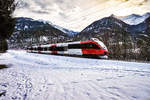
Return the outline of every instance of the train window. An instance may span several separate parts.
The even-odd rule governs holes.
[[[56,48],[57,47],[50,47],[49,50],[52,51],[57,51]]]
[[[32,48],[27,48],[28,50],[32,50]]]
[[[80,49],[81,48],[80,45],[82,44],[69,44],[68,47],[70,49]]]
[[[94,43],[90,43],[90,46],[88,47],[95,49],[100,49],[100,47],[99,47],[95,44]]]
[[[40,47],[38,47],[37,50],[42,51],[42,48]]]
[[[95,49],[99,49],[99,48],[96,44],[92,43],[86,43],[82,44],[72,44],[68,45],[68,48],[71,49],[88,49],[92,48]]]
[[[37,50],[40,50],[40,47],[38,47]]]
[[[42,49],[45,51],[48,51],[48,48],[46,47]]]
[[[33,48],[28,48],[28,50],[33,50]]]
[[[36,48],[33,48],[33,50],[36,50]]]
[[[49,50],[52,51],[65,51],[68,50],[64,48],[66,47],[50,47]]]
[[[83,49],[91,49],[89,48],[95,49],[99,49],[99,48],[96,44],[92,43],[84,43],[86,44],[82,44],[79,46]]]
[[[50,46],[48,50],[51,51],[52,51],[51,47]]]
[[[66,46],[62,48],[64,48],[64,51],[67,51],[68,47]]]
[[[56,47],[57,51],[65,51],[64,48],[65,47]]]

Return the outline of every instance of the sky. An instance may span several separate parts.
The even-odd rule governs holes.
[[[80,32],[82,30],[93,22],[102,18],[109,16],[113,14],[117,16],[126,16],[132,14],[138,14],[142,15],[148,12],[150,12],[150,0],[18,0],[18,6],[15,11],[14,14],[15,17],[29,17],[37,20],[40,19],[52,22],[52,23],[71,30]]]

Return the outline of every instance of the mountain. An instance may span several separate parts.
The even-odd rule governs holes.
[[[134,14],[130,15],[131,16],[122,17],[122,18],[112,15],[96,21],[91,24],[81,31],[76,37],[77,39],[78,37],[78,40],[82,39],[84,40],[89,39],[93,37],[101,37],[106,34],[109,34],[110,38],[114,35],[118,34],[116,33],[120,33],[124,32],[129,35],[133,37],[136,37],[141,34],[146,34],[150,31],[148,31],[150,27],[150,23],[147,21],[150,17],[150,13],[147,13],[142,16]],[[136,23],[136,25],[130,25],[131,24],[126,23],[126,22],[128,18],[128,22],[133,23],[134,21],[134,24]],[[138,23],[140,24],[137,24]]]
[[[150,15],[149,17],[147,17],[144,21],[139,24],[135,25],[131,25],[128,27],[128,31],[130,31],[130,33],[135,35],[142,34],[147,34],[149,32],[150,32],[150,31],[149,31],[148,31],[150,27],[150,22],[148,20],[150,19]]]
[[[129,25],[118,19],[112,16],[108,17],[106,17],[102,19],[96,21],[91,24],[81,31],[76,37],[77,38],[80,40],[80,39],[83,40],[87,40],[93,37],[98,37],[96,38],[101,37],[102,37],[107,34],[108,35],[109,35],[111,39],[111,37],[116,35],[122,31],[128,32],[128,30],[127,30],[130,25]]]
[[[36,20],[38,21],[50,24],[51,25],[57,29],[58,29],[67,34],[67,35],[72,37],[73,36],[79,33],[80,32],[76,32],[62,27],[54,24],[49,21],[47,21],[40,19],[41,20]]]
[[[143,19],[139,24],[135,25],[131,25],[126,23],[119,18],[115,17],[117,16],[112,15],[96,21],[91,24],[81,31],[74,39],[75,40],[88,40],[92,38],[97,38],[103,42],[107,47],[110,53],[109,56],[109,58],[122,59],[137,59],[139,56],[139,59],[149,59],[147,53],[148,52],[150,52],[150,47],[149,43],[150,39],[150,16],[148,16],[149,14],[147,13],[142,17]],[[130,17],[135,19],[136,17],[137,19],[141,18],[141,16],[135,15],[131,15]],[[135,21],[137,21],[136,19]]]
[[[119,42],[122,38],[123,40],[124,35],[129,38],[135,38],[142,34],[146,34],[150,33],[150,13],[147,13],[142,16],[134,14],[133,14],[129,16],[122,17],[118,17],[114,15],[112,15],[108,17],[103,18],[94,22],[88,26],[80,32],[74,32],[72,31],[53,24],[50,22],[42,20],[34,20],[30,18],[26,18],[22,17],[17,18],[17,22],[16,24],[14,33],[9,40],[9,43],[13,45],[11,46],[18,44],[25,45],[36,43],[34,44],[38,43],[42,44],[47,42],[48,43],[52,43],[69,41],[82,40],[88,40],[93,37],[94,37],[107,41],[112,42],[117,40],[117,38]],[[136,24],[134,25],[129,24],[125,21],[127,21],[128,18],[128,22],[132,23]],[[24,43],[26,44],[21,44]]]
[[[65,33],[70,36],[77,34],[79,32],[75,32],[71,30],[69,30],[65,28],[59,26],[51,23],[52,22],[41,20],[42,19],[38,20],[35,20],[31,18],[22,17],[18,17],[17,19],[16,17],[17,22],[15,28],[17,30],[21,30],[25,31],[30,30],[35,30],[39,28],[41,28],[45,26],[47,26],[55,28],[63,32],[64,33]]]
[[[10,47],[24,47],[24,45],[35,44],[53,43],[55,43],[59,41],[65,41],[69,39],[69,38],[75,34],[77,33],[72,31],[71,31],[61,27],[55,25],[50,22],[41,20],[35,20],[31,18],[19,17],[17,18],[16,19],[16,24],[14,33],[12,35],[9,40]]]
[[[150,32],[150,31],[148,31],[150,27],[149,18],[150,20],[150,13],[147,13],[142,16],[133,14],[129,16],[125,17],[124,18],[124,19],[128,19],[128,24],[129,22],[130,24],[129,23],[130,26],[128,27],[128,31],[130,31],[130,33],[135,35],[142,34],[146,34]],[[127,21],[127,20],[121,20],[125,22]]]
[[[54,27],[69,35],[69,36],[73,36],[79,33],[80,32],[75,32],[71,30],[69,30],[65,28],[61,27],[57,25],[53,25]]]
[[[118,29],[119,28],[123,28],[128,27],[128,24],[125,23],[120,20],[115,18],[112,16],[108,17],[106,17],[97,21],[93,22],[92,24],[88,26],[84,29],[81,31],[81,33],[84,32],[94,31],[94,33],[99,33],[100,31],[105,29],[108,30],[116,28]]]
[[[121,18],[117,17],[124,22],[130,25],[137,25],[141,23],[147,19],[149,16],[150,18],[150,13],[147,13],[141,16],[136,14],[128,15],[130,16],[120,17]]]

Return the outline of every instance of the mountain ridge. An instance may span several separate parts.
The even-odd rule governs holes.
[[[150,17],[150,13],[149,12],[142,15],[134,14],[132,14],[127,16],[121,17],[120,18],[116,16],[116,18],[117,18],[130,25],[137,25],[141,23],[149,17]]]
[[[24,41],[24,42],[28,40],[32,41],[36,39],[37,37],[40,38],[39,40],[34,43],[38,42],[37,43],[37,44],[41,42],[38,41],[41,41],[41,37],[44,40],[49,40],[46,42],[52,43],[69,41],[73,41],[78,40],[78,41],[83,40],[88,40],[92,38],[92,37],[99,38],[104,38],[105,33],[109,37],[110,41],[114,41],[115,37],[115,35],[121,36],[122,33],[125,33],[129,35],[134,38],[135,36],[136,38],[141,34],[145,34],[150,33],[150,23],[149,21],[150,17],[150,13],[147,13],[143,15],[145,19],[144,20],[144,21],[136,25],[132,25],[128,24],[121,19],[113,15],[106,17],[102,18],[102,19],[95,21],[89,25],[80,32],[79,33],[69,30],[66,29],[59,26],[55,25],[48,21],[40,20],[35,20],[31,18],[23,17],[21,17],[17,18],[17,22],[15,27],[15,31],[13,35],[11,37],[9,41],[10,41],[11,44],[13,42],[14,44],[22,42],[23,41],[19,39],[23,39]],[[131,16],[138,18],[141,18],[142,16],[134,14],[130,15],[131,20],[132,18]],[[129,19],[129,16],[126,16],[126,18],[128,17]],[[16,42],[13,41],[18,41]],[[62,41],[59,41],[60,40]]]
[[[41,26],[41,28],[43,23],[43,27],[45,25],[50,25],[52,27],[56,28],[61,31],[65,33],[70,36],[77,34],[79,32],[75,32],[71,30],[69,30],[60,26],[54,24],[49,21],[41,20],[42,19],[37,20],[31,19],[33,18],[23,17],[18,17],[17,16],[16,21],[17,22],[15,28],[16,30],[20,29],[18,30],[24,30],[30,28],[28,29],[32,29],[34,26],[35,25],[39,23],[40,25],[39,24],[37,28]],[[26,25],[21,25],[23,24],[28,24]]]
[[[85,35],[88,34],[97,34],[95,33],[101,34],[99,33],[103,34],[103,29],[106,33],[108,31],[112,31],[114,28],[116,31],[123,30],[130,33],[131,35],[135,35],[133,36],[140,34],[138,33],[143,33],[147,34],[144,32],[147,32],[148,27],[149,29],[149,24],[146,20],[150,18],[150,13],[147,13],[142,16],[144,16],[144,20],[138,24],[136,25],[132,25],[128,24],[121,19],[117,17],[114,15],[112,15],[108,17],[103,18],[92,23],[81,31],[78,35],[80,35],[84,36],[85,33]],[[139,17],[143,17],[135,14],[131,14],[133,15],[130,15],[130,17],[132,20],[131,16],[135,17],[136,15],[137,19]],[[128,15],[127,17],[129,17]]]

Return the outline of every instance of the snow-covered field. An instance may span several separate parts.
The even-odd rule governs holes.
[[[97,59],[84,58],[70,57],[50,55],[38,54],[28,53],[24,51],[15,51],[11,50],[6,53],[1,55],[0,56],[0,65],[4,64],[8,66],[8,68],[2,69],[0,71],[0,100],[150,100],[150,64],[142,63],[129,62],[117,61]]]

